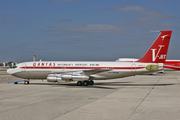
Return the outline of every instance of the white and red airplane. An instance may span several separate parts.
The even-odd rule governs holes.
[[[47,79],[48,82],[63,82],[61,81],[68,82],[77,81],[77,85],[79,86],[83,85],[85,86],[94,84],[94,80],[111,79],[137,75],[142,74],[146,74],[151,72],[158,71],[163,69],[163,63],[165,62],[167,54],[169,44],[172,31],[161,31],[161,32],[157,39],[156,40],[147,52],[142,58],[137,61],[127,62],[113,62],[91,61],[43,61],[29,62],[25,62],[17,64],[16,68],[12,68],[7,70],[7,73],[20,78],[27,79],[23,82],[26,84],[29,84],[29,79]]]

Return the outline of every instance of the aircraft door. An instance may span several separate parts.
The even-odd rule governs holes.
[[[25,72],[26,70],[27,65],[24,63],[22,65],[22,72]]]
[[[131,72],[136,72],[136,64],[132,64],[131,67]]]
[[[64,67],[61,67],[61,70],[64,72],[66,68],[66,67],[62,66]]]

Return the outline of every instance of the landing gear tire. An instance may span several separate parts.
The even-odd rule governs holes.
[[[83,81],[83,85],[86,86],[88,86],[88,81]]]
[[[29,84],[29,81],[24,81],[25,86],[26,85]]]
[[[82,86],[82,81],[78,81],[77,84],[77,86]]]
[[[94,83],[94,81],[93,80],[89,80],[88,83],[89,85],[93,85]]]
[[[18,82],[14,82],[14,84],[18,84]]]

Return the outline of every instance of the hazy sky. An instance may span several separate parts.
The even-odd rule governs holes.
[[[0,62],[9,61],[19,62],[32,61],[33,55],[36,55],[36,60],[45,60],[62,61],[66,60],[70,61],[75,60],[85,60],[112,61],[122,57],[135,58],[141,58],[146,52],[152,44],[159,34],[159,33],[150,31],[157,30],[173,30],[167,58],[168,59],[180,59],[180,12],[180,0],[0,0]]]

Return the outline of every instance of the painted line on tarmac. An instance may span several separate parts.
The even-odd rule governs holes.
[[[24,82],[24,80],[20,80],[18,81],[7,82],[9,83],[7,84],[11,83],[20,82]]]

